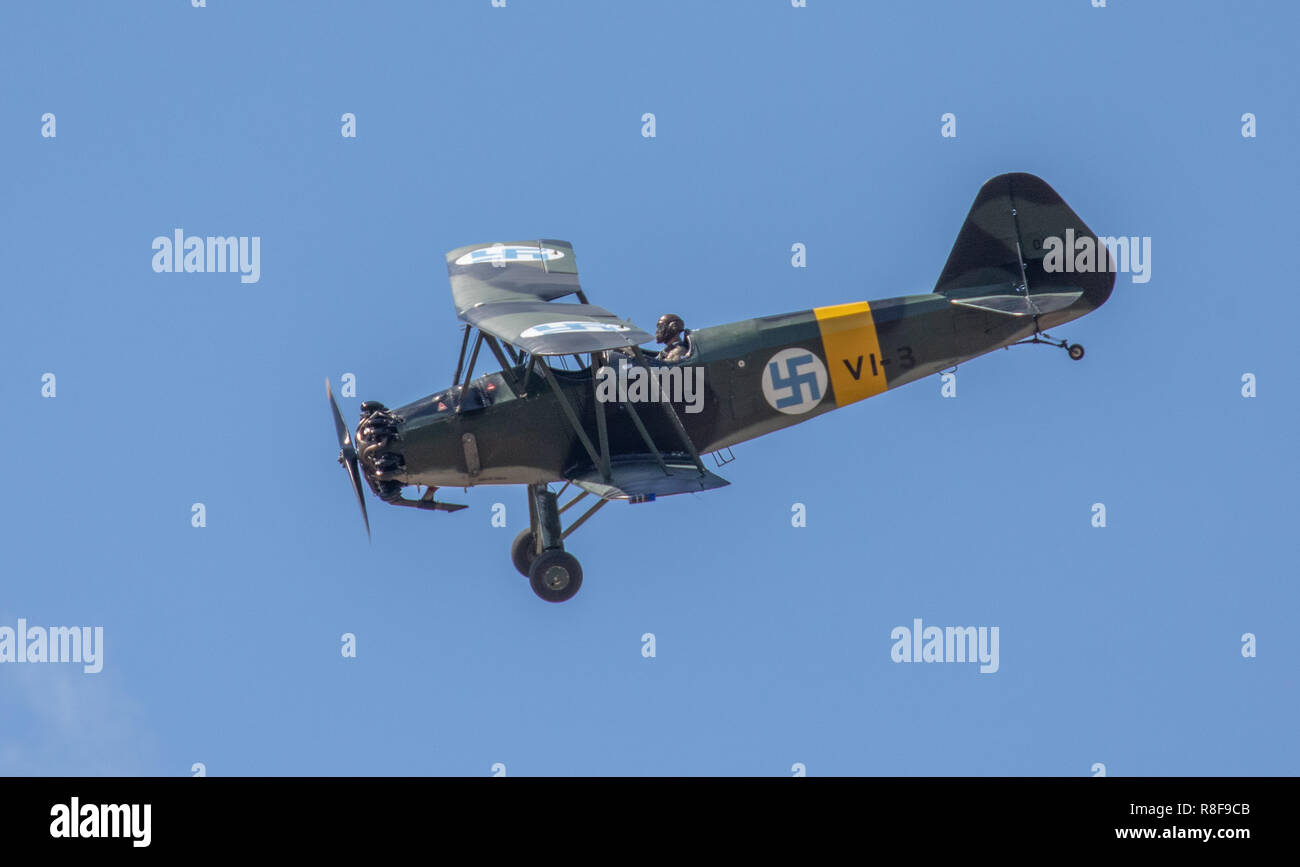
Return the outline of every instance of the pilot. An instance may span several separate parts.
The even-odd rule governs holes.
[[[664,345],[664,349],[659,352],[659,359],[664,362],[675,362],[684,359],[689,353],[689,332],[685,327],[684,322],[681,317],[670,313],[660,317],[657,323],[655,340]]]

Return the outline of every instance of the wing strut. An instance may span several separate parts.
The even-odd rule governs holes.
[[[674,407],[669,401],[663,401],[661,404],[677,433],[679,438],[694,462],[701,476],[705,476],[708,472]],[[647,367],[644,354],[639,346],[635,346],[633,351],[637,360],[643,367]]]
[[[597,429],[600,452],[598,466],[603,479],[607,482],[611,480],[611,469],[610,452],[605,403],[593,394],[595,401],[595,405]],[[598,375],[601,363],[596,352],[591,354],[591,363],[593,391],[597,388]]]
[[[545,361],[541,361],[538,365],[555,395],[564,414],[591,458],[593,465],[604,467],[603,463],[588,435],[582,426],[575,411],[555,379],[554,375]]]
[[[468,387],[475,368],[480,350],[484,342],[484,333],[479,329],[470,358],[469,364],[464,372],[464,378],[460,390],[460,398],[457,403],[456,413],[459,413],[465,402],[465,397],[468,391]]]
[[[625,406],[643,442],[647,445],[665,476],[669,477],[670,473],[661,453],[650,436],[636,409],[634,404],[629,402]]]
[[[497,360],[502,366],[502,374],[507,382],[516,393],[520,392],[519,384],[515,377],[512,367],[496,338],[490,335],[486,335],[485,340],[490,349],[493,353]]]
[[[606,409],[603,402],[594,393],[598,373],[604,362],[594,351],[591,355],[593,394],[596,404],[595,408],[598,448],[584,427],[574,407],[564,392],[548,364],[534,355],[525,369],[525,381],[534,366],[538,367],[542,375],[555,395],[564,416],[575,433],[591,461],[592,466],[605,486],[618,490],[614,482]],[[690,457],[703,489],[726,484],[725,480],[717,479],[708,471],[675,408],[670,402],[660,402],[669,420]],[[659,470],[667,478],[672,479],[676,473],[668,467],[662,453],[650,435],[633,403],[629,402],[624,404],[642,440],[653,455]],[[648,368],[644,354],[639,347],[633,347],[634,363]],[[581,481],[580,485],[586,490],[593,490]],[[585,514],[577,523],[587,520]],[[589,480],[589,484],[596,484],[594,480]],[[606,499],[602,493],[602,503]]]
[[[460,381],[465,359],[470,336],[471,326],[466,325],[464,329],[464,333],[458,359],[456,370],[452,380],[453,384]]]

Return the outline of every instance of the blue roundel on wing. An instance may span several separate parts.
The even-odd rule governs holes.
[[[498,244],[477,249],[464,254],[455,260],[455,265],[468,265],[482,263],[492,263],[496,264],[518,262],[552,261],[563,257],[563,251],[553,248],[534,245],[504,245]]]
[[[593,332],[610,332],[614,333],[628,331],[628,326],[614,323],[606,323],[590,321],[558,321],[532,326],[520,333],[521,338],[539,337],[547,334]]]

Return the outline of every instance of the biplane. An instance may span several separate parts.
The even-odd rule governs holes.
[[[611,500],[645,503],[676,494],[710,491],[728,484],[701,457],[713,453],[717,470],[732,457],[730,447],[949,369],[974,357],[1013,345],[1041,344],[1063,348],[1077,361],[1084,349],[1046,333],[1101,306],[1111,294],[1115,276],[1098,239],[1049,185],[1031,174],[995,176],[981,188],[932,291],[761,317],[688,331],[680,358],[669,362],[653,349],[651,334],[590,301],[580,285],[573,247],[565,241],[548,240],[470,245],[446,254],[453,303],[465,327],[451,386],[395,409],[367,400],[354,433],[347,429],[326,380],[341,455],[370,534],[363,482],[379,500],[392,505],[449,513],[466,507],[436,498],[440,489],[492,485],[525,485],[530,523],[513,541],[510,557],[541,599],[557,603],[572,598],[583,582],[582,566],[565,548],[570,536]],[[1068,233],[1096,242],[1095,269],[1063,271],[1046,260],[1051,241]],[[567,521],[571,509],[591,497],[584,512]]]

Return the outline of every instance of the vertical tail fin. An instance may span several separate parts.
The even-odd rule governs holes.
[[[957,301],[1017,315],[1054,312],[1083,299],[1090,309],[1100,306],[1110,295],[1116,276],[1107,250],[1092,231],[1048,184],[1032,174],[1010,173],[993,177],[982,186],[960,231],[933,292]],[[1061,270],[1054,261],[1050,272],[1045,264],[1054,237],[1066,256],[1074,257],[1073,242],[1088,237],[1093,245],[1092,270]]]

